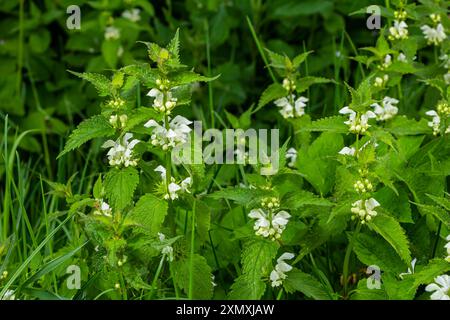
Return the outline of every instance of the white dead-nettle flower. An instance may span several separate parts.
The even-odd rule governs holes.
[[[117,115],[111,115],[109,119],[110,124],[115,128],[123,128],[126,126],[128,118],[127,115],[124,114],[119,116]]]
[[[13,290],[7,290],[3,296],[2,296],[0,300],[15,300],[15,291]]]
[[[438,45],[446,39],[447,37],[445,33],[445,29],[441,23],[440,23],[434,28],[433,28],[427,25],[424,25],[420,28],[422,31],[426,40],[427,40],[428,44]]]
[[[346,147],[342,148],[339,152],[339,154],[349,156],[354,156],[356,151],[356,149],[352,147]]]
[[[434,283],[428,285],[425,289],[428,292],[433,292],[430,297],[431,300],[450,300],[450,276],[443,274],[445,275],[438,276],[434,279]]]
[[[383,70],[389,67],[392,63],[392,56],[388,54],[387,54],[384,59],[383,63],[381,64],[380,69]]]
[[[133,22],[137,22],[141,19],[140,14],[140,9],[136,8],[134,8],[130,10],[126,10],[122,13],[122,17],[129,20]]]
[[[279,239],[287,224],[291,216],[287,211],[282,210],[275,213],[274,210],[269,209],[267,210],[260,208],[251,210],[248,216],[253,219],[256,219],[254,226],[255,234],[273,240]]]
[[[172,94],[169,90],[166,95],[161,91],[155,88],[154,88],[149,91],[147,95],[154,98],[153,105],[154,108],[159,111],[162,112],[169,114],[175,107],[177,102],[177,98],[172,97]]]
[[[428,122],[428,126],[432,128],[433,130],[433,134],[435,135],[439,134],[440,130],[440,124],[441,120],[439,114],[434,110],[430,110],[425,113],[425,114],[434,118],[431,119],[433,120]]]
[[[406,55],[402,52],[401,51],[397,57],[397,60],[404,63],[407,63],[407,59]]]
[[[164,199],[169,200],[169,199],[173,200],[178,199],[179,195],[179,193],[184,193],[182,192],[190,193],[189,189],[192,183],[192,181],[191,177],[188,177],[181,181],[182,182],[177,183],[174,177],[171,177],[171,180],[168,186],[165,184],[167,184],[166,177],[166,170],[163,166],[159,165],[154,171],[159,172],[164,185],[166,190],[166,194],[164,195]]]
[[[188,141],[189,136],[191,129],[189,126],[192,122],[181,116],[177,115],[176,117],[169,122],[169,127],[170,128],[166,129],[165,124],[160,125],[154,120],[150,120],[143,125],[148,128],[153,128],[151,136],[151,141],[152,145],[157,146],[161,146],[163,150],[167,150],[167,149],[182,145]]]
[[[120,38],[120,30],[117,28],[113,26],[110,26],[105,29],[105,33],[104,36],[106,40],[116,40]]]
[[[289,160],[290,161],[286,164],[290,167],[295,167],[295,165],[297,158],[297,150],[294,148],[289,148],[287,151],[285,156],[287,160]]]
[[[285,119],[289,118],[300,117],[305,114],[304,108],[306,107],[306,102],[309,100],[305,97],[301,96],[295,100],[295,95],[292,94],[291,96],[281,98],[274,101],[275,105],[281,108],[280,113]]]
[[[445,80],[446,85],[450,85],[450,72],[446,73],[443,77],[444,77],[444,82]]]
[[[389,37],[390,40],[399,39],[404,39],[408,38],[408,26],[405,21],[394,20],[394,25],[388,29],[390,34]]]
[[[287,78],[283,79],[283,81],[282,86],[288,91],[292,91],[296,89],[296,85],[295,85],[294,81],[291,80]]]
[[[414,274],[415,270],[415,265],[417,261],[417,260],[415,257],[411,262],[411,267],[409,267],[406,273],[402,273],[398,276],[402,279],[403,279],[403,276]]]
[[[447,254],[446,261],[450,262],[450,236],[449,234],[446,238],[447,243],[446,244],[444,247],[446,248],[447,252]]]
[[[365,200],[359,200],[353,203],[352,205],[351,212],[355,214],[356,215],[351,218],[358,217],[361,219],[361,223],[363,224],[369,221],[374,217],[378,214],[377,213],[374,209],[380,205],[376,199],[372,198]]]
[[[350,133],[351,132],[357,134],[362,133],[360,134],[365,133],[370,126],[368,123],[369,119],[374,118],[376,117],[375,113],[371,112],[373,111],[368,111],[363,114],[359,114],[347,106],[338,111],[341,114],[347,114],[349,115],[349,119],[350,120],[343,122],[349,126]]]
[[[386,74],[382,76],[384,77],[376,77],[374,81],[374,86],[377,87],[384,87],[389,79],[389,76]]]
[[[120,138],[115,141],[111,140],[107,140],[102,146],[104,148],[110,148],[107,154],[110,166],[118,166],[122,165],[126,167],[131,166],[137,166],[137,160],[133,158],[133,149],[140,141],[137,139],[133,139],[130,143],[129,140],[133,137],[133,133],[126,133],[121,140]]]
[[[162,247],[161,252],[162,254],[167,256],[167,260],[171,262],[173,261],[173,247],[170,245],[166,245]],[[165,235],[162,233],[158,232],[158,235],[160,242],[164,242],[165,240]]]
[[[277,259],[277,263],[273,271],[271,272],[270,277],[272,287],[276,287],[281,286],[283,282],[287,277],[286,273],[292,270],[293,267],[285,262],[285,260],[290,260],[294,258],[294,254],[287,252],[283,254]]]
[[[372,104],[371,106],[374,107],[374,112],[376,115],[377,120],[382,121],[384,121],[390,119],[395,116],[398,112],[398,107],[397,109],[396,104],[400,101],[396,99],[386,96],[382,99],[381,105],[377,103]]]
[[[108,217],[112,217],[112,210],[109,205],[109,204],[104,201],[102,200],[104,199],[97,199],[96,202],[96,206],[95,204],[96,209],[94,212],[95,215],[100,215]]]
[[[448,54],[443,54],[438,58],[443,61],[443,67],[447,69],[450,69],[450,58]]]

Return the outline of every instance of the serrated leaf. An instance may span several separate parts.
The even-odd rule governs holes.
[[[344,133],[348,133],[348,126],[344,123],[347,119],[342,116],[331,116],[333,117],[328,117],[307,123],[296,131],[296,133],[305,132],[327,132]]]
[[[386,240],[395,250],[404,262],[409,266],[411,262],[411,256],[409,247],[408,240],[403,229],[396,219],[390,216],[382,214],[378,214],[369,224],[372,228]]]
[[[101,96],[106,96],[111,94],[112,90],[112,86],[111,82],[108,78],[101,74],[93,73],[80,73],[68,70],[71,73],[93,84],[97,90],[100,97]]]
[[[292,64],[293,64],[293,68],[297,68],[301,65],[300,64],[304,62],[309,54],[313,52],[314,51],[309,51],[302,53],[298,55],[293,59]]]
[[[296,91],[297,93],[301,93],[307,90],[311,85],[316,84],[330,83],[334,83],[334,80],[329,79],[321,77],[309,76],[307,76],[296,80],[295,85],[296,83]]]
[[[304,190],[293,193],[289,193],[286,198],[282,202],[284,207],[294,210],[306,205],[329,206],[334,204],[328,200],[324,198],[319,197],[312,193]]]
[[[136,169],[132,167],[129,167],[121,169],[115,168],[109,171],[106,175],[104,183],[105,191],[106,195],[110,202],[110,205],[116,210],[120,210],[124,209],[127,205],[131,203],[133,196],[135,190],[139,182],[139,175]]]
[[[284,281],[283,285],[288,293],[293,293],[297,291],[301,292],[307,297],[312,298],[316,300],[330,300],[331,297],[329,295],[322,284],[314,277],[311,275],[300,271],[300,270],[294,268],[287,273],[286,272],[287,277]]]
[[[189,293],[189,288],[190,274],[193,278],[192,299],[210,299],[213,293],[213,289],[211,267],[207,263],[205,258],[195,253],[192,258],[192,273],[191,270],[190,257],[188,256],[181,260],[177,260],[173,262],[173,269],[175,272],[174,279],[179,287],[187,294]]]
[[[208,196],[215,199],[227,199],[232,200],[241,205],[247,205],[252,202],[256,199],[266,196],[272,195],[271,191],[255,189],[251,189],[236,187],[231,187],[229,188],[214,192],[214,193]]]
[[[257,107],[253,112],[254,113],[256,112],[266,105],[272,101],[286,96],[288,93],[285,88],[281,85],[277,83],[272,83],[274,84],[269,85],[264,91],[261,96]]]
[[[76,129],[72,133],[69,137],[63,150],[58,156],[58,158],[70,151],[80,146],[90,140],[95,138],[112,136],[115,132],[114,128],[110,124],[104,116],[100,115],[96,115],[91,118],[87,119],[80,123]]]
[[[207,82],[212,81],[218,78],[219,78],[220,75],[219,75],[212,77],[207,77],[196,73],[192,71],[183,71],[173,75],[171,79],[171,85],[174,86],[178,86],[196,82]]]
[[[139,200],[134,207],[127,216],[126,219],[130,222],[135,223],[142,227],[145,232],[151,235],[155,235],[161,231],[161,227],[167,213],[168,206],[167,202],[157,197],[152,194],[144,194]]]
[[[398,116],[388,122],[385,128],[388,132],[399,136],[404,135],[412,135],[427,134],[431,133],[431,129],[432,128],[428,127],[427,120],[422,118],[418,121],[411,119],[409,119],[405,116]]]
[[[242,252],[242,275],[236,279],[231,288],[229,298],[235,300],[255,300],[261,298],[265,291],[266,285],[262,280],[262,277],[268,275],[272,269],[272,260],[274,259],[278,249],[278,244],[274,242],[266,240],[259,239],[257,240],[252,240],[246,244]]]

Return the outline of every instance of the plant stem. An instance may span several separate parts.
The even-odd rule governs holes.
[[[193,298],[193,259],[194,255],[195,235],[195,219],[196,209],[195,211],[196,206],[196,202],[194,199],[191,222],[191,241],[189,269],[189,286],[188,297],[191,301]]]
[[[349,243],[347,247],[345,256],[344,260],[343,271],[344,294],[344,299],[348,298],[347,297],[348,291],[348,284],[349,266],[351,254],[353,249],[354,241],[360,230],[362,225],[358,221],[358,223],[354,232],[353,233]]]
[[[207,67],[208,77],[211,77],[211,64],[210,47],[209,26],[208,21],[209,20],[205,19],[205,27],[206,47]],[[211,125],[211,129],[215,127],[215,118],[213,106],[213,95],[212,84],[210,80],[208,83],[209,109]]]
[[[166,254],[163,254],[158,266],[157,270],[153,279],[151,287],[152,287],[150,295],[150,299],[151,299],[155,290],[156,286],[157,278],[158,280],[164,261],[165,257],[166,259]]]

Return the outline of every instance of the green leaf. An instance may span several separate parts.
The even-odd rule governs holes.
[[[196,223],[196,230],[199,236],[199,240],[203,243],[209,240],[209,233],[211,216],[211,212],[210,207],[209,207],[203,202],[199,200],[195,200],[196,202],[196,209],[195,211],[196,215],[195,219]]]
[[[296,83],[296,91],[298,94],[303,92],[307,90],[310,86],[314,84],[333,83],[336,81],[329,79],[321,77],[309,76],[307,76],[296,80],[295,85]]]
[[[139,200],[134,207],[126,217],[128,223],[135,223],[142,227],[145,232],[151,235],[155,235],[161,231],[161,227],[167,213],[168,206],[167,202],[157,197],[152,194],[144,194]]]
[[[97,90],[100,97],[101,96],[107,96],[111,94],[112,90],[112,85],[110,80],[103,75],[102,74],[92,73],[80,73],[68,70],[71,73],[93,84]]]
[[[90,140],[95,138],[112,136],[115,132],[114,128],[110,124],[103,115],[95,115],[93,117],[83,121],[78,126],[72,133],[69,137],[67,141],[63,151],[59,154],[57,158],[59,158],[63,155],[72,150],[77,148],[86,142]]]
[[[270,85],[264,90],[264,91],[261,96],[257,107],[253,112],[254,113],[256,112],[266,105],[272,101],[286,96],[288,93],[284,87],[278,83],[274,83]]]
[[[407,192],[402,188],[397,190],[397,195],[390,187],[384,187],[376,191],[374,197],[381,205],[384,208],[394,216],[399,222],[404,223],[413,223],[412,217],[412,213]]]
[[[292,63],[294,68],[298,68],[302,62],[303,63],[305,61],[309,54],[313,52],[314,51],[308,51],[303,53],[302,53],[298,55],[293,59]]]
[[[344,123],[347,119],[342,116],[334,116],[330,117],[326,117],[309,123],[306,123],[297,130],[296,133],[305,132],[327,132],[344,133],[348,133],[348,126]]]
[[[286,198],[282,200],[283,206],[292,210],[295,210],[306,205],[329,206],[333,206],[333,203],[328,200],[324,198],[319,197],[308,191],[302,190],[299,192],[289,193]]]
[[[121,169],[115,168],[109,171],[106,175],[104,185],[105,183],[105,189],[106,195],[110,202],[110,203],[115,210],[120,210],[124,209],[127,205],[131,203],[134,192],[139,182],[139,175],[136,169],[132,167],[129,167]]]
[[[196,82],[207,82],[212,81],[220,77],[220,75],[218,75],[214,77],[207,77],[196,73],[192,71],[185,71],[174,74],[171,79],[171,85],[174,86],[178,86]]]
[[[395,250],[404,262],[409,266],[411,262],[410,248],[409,250],[408,240],[403,229],[396,219],[390,216],[379,214],[369,223],[370,228],[371,227],[387,241]]]
[[[207,263],[205,258],[197,254],[193,254],[193,266],[192,270],[193,284],[192,299],[211,299],[213,292],[212,277],[211,268]],[[190,269],[190,257],[187,257],[181,260],[177,260],[173,262],[173,269],[175,272],[174,277],[177,284],[187,295],[189,290]]]
[[[232,200],[241,205],[247,205],[252,202],[262,197],[272,195],[271,191],[264,190],[244,188],[234,187],[229,188],[214,192],[213,194],[209,195],[211,198],[218,199],[227,199]]]
[[[386,130],[389,132],[398,136],[407,135],[412,135],[427,134],[431,133],[431,129],[432,128],[428,127],[427,120],[423,118],[418,121],[411,119],[409,119],[405,116],[398,116],[386,123]]]
[[[266,284],[262,281],[262,277],[268,276],[272,269],[272,260],[274,259],[278,249],[278,244],[267,240],[258,239],[247,242],[242,252],[242,274],[236,279],[231,288],[229,298],[233,300],[252,300],[260,299],[265,292]]]
[[[288,293],[292,293],[298,291],[302,293],[307,297],[312,298],[316,300],[329,300],[331,298],[324,287],[316,278],[309,274],[300,271],[300,270],[294,268],[287,273],[287,277],[284,281],[284,287]]]
[[[374,265],[378,265],[382,271],[387,271],[394,272],[398,274],[406,270],[406,265],[395,252],[391,249],[389,244],[380,237],[375,235],[371,235],[359,233],[355,239],[354,244],[354,250],[359,260],[367,266]]]

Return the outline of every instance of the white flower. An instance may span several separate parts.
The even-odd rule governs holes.
[[[450,72],[446,73],[444,76],[444,80],[446,84],[446,85],[450,85]]]
[[[445,31],[443,26],[440,22],[439,24],[437,24],[436,28],[431,28],[430,26],[426,25],[421,26],[421,29],[424,35],[425,39],[427,39],[428,43],[429,44],[438,45],[445,40],[447,36],[446,37]]]
[[[129,20],[133,22],[136,22],[140,20],[141,19],[140,14],[140,9],[136,8],[134,8],[130,10],[126,10],[122,13],[122,17]]]
[[[449,234],[446,238],[447,242],[445,246],[443,247],[445,247],[447,251],[447,255],[448,255],[446,258],[447,261],[450,262],[450,236]]]
[[[287,160],[289,160],[288,164],[286,164],[290,167],[294,167],[297,159],[297,150],[295,148],[292,148],[288,149],[285,156]]]
[[[376,77],[374,82],[374,86],[377,87],[384,87],[388,80],[389,80],[389,76],[386,74],[384,75],[382,76],[384,77]]]
[[[96,203],[97,210],[94,211],[94,214],[97,215],[102,215],[108,217],[112,217],[112,211],[108,203],[104,202],[103,199],[98,199]]]
[[[395,105],[399,102],[398,100],[387,96],[385,96],[381,104],[381,105],[377,103],[372,104],[371,106],[374,107],[374,112],[377,116],[377,120],[384,121],[389,119],[393,117],[398,113],[398,109]]]
[[[140,141],[137,139],[133,139],[130,143],[129,141],[134,135],[130,133],[126,133],[121,142],[119,138],[118,141],[108,140],[101,146],[104,148],[110,148],[107,154],[110,165],[114,166],[118,166],[123,165],[126,167],[131,166],[137,166],[137,161],[132,157],[133,149]]]
[[[183,180],[179,183],[176,183],[175,177],[171,177],[171,181],[167,187],[165,187],[166,189],[166,194],[164,195],[164,199],[169,200],[169,199],[173,200],[178,199],[180,191],[181,192],[183,192],[190,193],[189,188],[191,186],[192,182],[190,177],[187,178]],[[160,173],[164,186],[166,185],[166,170],[163,166],[159,165],[154,171]]]
[[[387,54],[384,59],[384,61],[381,66],[382,71],[383,70],[389,67],[392,63],[392,56],[388,54]]]
[[[371,219],[377,215],[377,213],[374,209],[380,205],[376,199],[372,198],[371,198],[367,200],[359,200],[353,203],[352,205],[351,212],[361,219],[361,223],[365,224],[364,223],[371,220]]]
[[[272,271],[270,275],[270,279],[272,282],[272,287],[277,287],[281,285],[284,279],[288,278],[287,277],[286,273],[292,270],[293,267],[286,263],[285,260],[290,260],[294,258],[294,254],[288,252],[283,254],[277,259],[277,263],[274,270]]]
[[[290,216],[286,211],[282,210],[276,213],[276,214],[271,210],[266,211],[260,208],[260,209],[252,209],[248,216],[253,219],[256,219],[254,226],[255,234],[263,237],[273,239],[271,240],[279,239],[289,220]]]
[[[167,244],[168,245],[163,246],[161,250],[161,252],[162,254],[167,256],[167,260],[171,262],[173,261],[173,248],[172,246]],[[160,242],[164,242],[165,240],[165,235],[162,233],[158,232],[158,235]]]
[[[356,151],[356,149],[352,147],[346,147],[342,148],[339,152],[339,154],[344,155],[350,156],[354,156]]]
[[[424,289],[428,292],[435,292],[431,295],[430,299],[433,300],[450,300],[450,276],[448,275],[440,275],[442,276],[438,276],[434,279],[435,283],[430,284]]]
[[[275,105],[281,108],[280,113],[283,117],[287,119],[287,118],[300,117],[305,114],[304,108],[306,107],[306,102],[309,100],[305,97],[301,96],[295,100],[295,95],[292,94],[292,95],[278,99],[274,101]],[[291,101],[293,101],[295,105],[292,105]]]
[[[439,114],[434,110],[430,110],[425,113],[425,114],[434,118],[431,119],[433,120],[428,122],[428,126],[432,128],[433,130],[433,134],[436,135],[440,132],[440,124],[441,120]]]
[[[406,273],[402,273],[399,275],[402,280],[403,278],[403,276],[408,275],[414,274],[415,269],[415,265],[417,261],[417,260],[415,257],[411,262],[411,267],[409,268],[408,269]]]
[[[105,39],[110,40],[116,40],[120,38],[120,30],[117,28],[113,26],[110,26],[105,29],[105,33],[104,35]]]
[[[407,63],[407,59],[405,54],[402,52],[400,52],[397,58],[398,61],[405,63]]]
[[[189,126],[192,122],[181,116],[177,115],[174,119],[170,121],[168,130],[165,127],[165,125],[161,126],[154,120],[150,120],[143,125],[146,127],[153,127],[151,138],[151,143],[156,146],[162,146],[162,150],[166,150],[170,147],[174,147],[179,146],[187,142],[189,137],[189,133],[191,132],[191,128]]]
[[[368,123],[369,119],[374,118],[377,116],[371,111],[367,111],[366,113],[359,115],[353,110],[347,106],[338,111],[341,114],[346,114],[350,115],[348,121],[343,122],[349,126],[349,128],[350,132],[355,133],[357,134],[366,132],[367,130],[370,126]]]
[[[450,58],[447,54],[443,54],[438,58],[444,62],[444,68],[449,69],[450,69]]]
[[[15,294],[14,290],[7,290],[3,296],[0,300],[15,300]]]
[[[149,96],[155,98],[153,102],[153,107],[157,110],[165,113],[170,114],[171,110],[176,106],[177,98],[173,98],[171,93],[172,92],[168,91],[165,97],[163,92],[155,88],[153,88],[148,92],[147,96]]]
[[[394,26],[390,27],[389,30],[390,34],[389,37],[391,40],[398,39],[404,39],[408,38],[408,26],[405,21],[402,21],[394,20]]]

